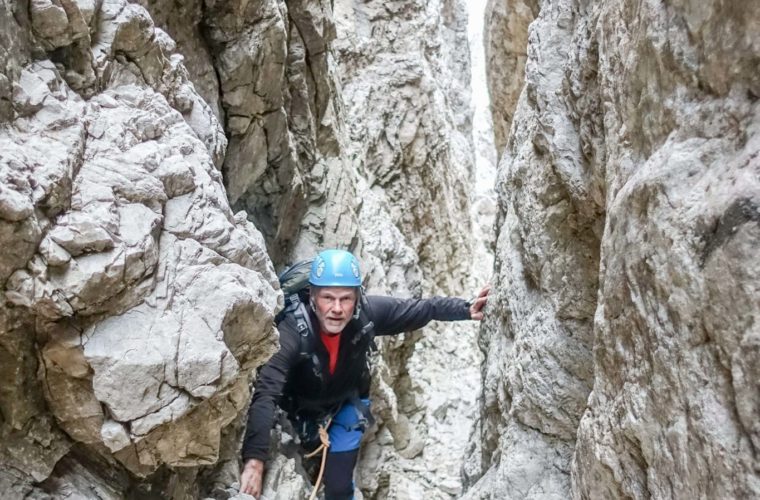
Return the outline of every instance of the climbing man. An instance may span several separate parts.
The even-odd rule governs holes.
[[[261,493],[264,467],[269,451],[270,434],[275,418],[275,404],[286,411],[305,450],[323,450],[320,478],[324,478],[325,500],[352,499],[354,494],[353,473],[363,432],[373,421],[369,408],[370,374],[368,356],[376,335],[392,335],[419,329],[431,321],[481,320],[490,288],[485,286],[472,302],[450,297],[434,297],[426,299],[398,299],[385,296],[364,296],[358,260],[351,253],[341,250],[324,250],[312,261],[308,277],[308,294],[286,296],[286,306],[278,323],[280,334],[280,350],[265,364],[260,372],[248,414],[247,426],[242,448],[243,467],[240,491],[258,498]]]

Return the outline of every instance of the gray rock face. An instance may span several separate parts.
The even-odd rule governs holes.
[[[500,215],[496,265],[499,285],[481,343],[486,354],[480,436],[483,443],[466,498],[751,498],[760,495],[757,450],[758,379],[757,374],[757,261],[760,164],[757,160],[760,81],[756,70],[760,45],[757,13],[747,6],[685,1],[665,6],[622,1],[591,3],[561,0],[540,2],[540,13],[529,29],[525,81],[500,167]]]
[[[539,4],[538,0],[488,0],[484,30],[484,41],[486,56],[486,74],[491,102],[494,140],[497,149],[500,153],[506,146],[517,102],[524,86],[525,66],[527,60],[528,30],[530,24],[538,14]]]
[[[457,0],[366,2],[313,0],[189,1],[0,0],[0,282],[3,286],[0,326],[0,490],[8,498],[122,498],[126,495],[177,498],[235,497],[239,442],[253,371],[277,348],[272,319],[281,302],[273,269],[325,246],[349,247],[361,257],[370,290],[406,296],[467,293],[486,279],[470,216],[473,163],[464,3]],[[490,1],[486,42],[496,141],[501,151],[494,293],[479,341],[485,360],[479,375],[474,325],[442,325],[384,342],[375,362],[374,410],[380,423],[371,431],[356,478],[365,498],[752,498],[760,496],[758,261],[760,206],[759,16],[749,5],[712,1],[653,2],[556,0]],[[309,490],[285,422],[274,435],[279,455],[269,466],[265,497],[294,499]]]
[[[271,321],[280,301],[275,274],[262,237],[243,213],[232,214],[218,167],[227,141],[215,117],[190,83],[179,56],[171,54],[144,8],[124,2],[104,2],[94,17],[94,4],[33,2],[30,9],[32,34],[46,50],[61,49],[63,64],[44,59],[14,68],[21,58],[9,61],[12,90],[12,121],[2,129],[0,212],[4,252],[0,267],[5,288],[1,340],[4,373],[15,382],[2,390],[3,488],[10,496],[31,493],[31,482],[46,481],[45,491],[77,490],[82,466],[53,468],[75,441],[137,476],[147,476],[162,466],[194,466],[215,463],[219,458],[223,430],[237,419],[248,403],[250,373],[277,347]],[[126,484],[105,477],[94,481],[119,498]],[[89,60],[90,71],[78,75],[75,58]],[[6,19],[11,28],[24,32],[25,24]],[[96,477],[99,467],[83,467]]]
[[[367,2],[359,6],[352,2],[337,2],[336,9],[340,37],[335,44],[339,57],[351,144],[349,155],[359,161],[369,188],[387,201],[392,221],[410,242],[430,280],[446,290],[461,290],[461,279],[443,266],[444,262],[467,262],[471,253],[468,218],[469,200],[463,187],[473,169],[469,97],[469,58],[467,49],[466,14],[462,3],[455,1],[442,2]],[[368,29],[385,35],[370,39]],[[458,217],[463,225],[454,224]]]
[[[357,190],[362,200],[359,216],[359,235],[365,260],[369,265],[371,290],[405,296],[436,293],[469,294],[486,281],[484,274],[474,270],[472,227],[469,213],[473,163],[469,83],[470,73],[465,3],[457,1],[415,2],[362,2],[336,1],[335,8],[337,37],[333,44],[339,65],[348,136],[346,156],[355,160],[360,179]],[[381,422],[369,438],[362,453],[357,482],[367,498],[456,498],[462,491],[460,467],[476,408],[479,354],[475,348],[475,325],[462,323],[427,327],[424,333],[387,340],[376,362],[373,410]]]
[[[281,302],[273,268],[328,246],[350,247],[361,257],[371,290],[409,296],[434,292],[468,294],[483,277],[472,272],[468,180],[472,170],[466,19],[461,1],[406,4],[263,0],[251,2],[35,1],[24,4],[0,1],[0,242],[0,273],[4,299],[0,314],[0,376],[13,382],[0,388],[0,492],[11,497],[123,498],[127,494],[187,498],[228,498],[235,495],[240,437],[252,373],[277,348],[272,319]],[[459,464],[475,405],[478,357],[473,324],[390,340],[377,360],[376,406],[381,417],[377,444],[367,451],[359,481],[369,496],[411,497],[428,490],[434,498],[450,498],[460,493]],[[284,455],[271,463],[265,487],[266,498],[294,498],[308,489],[286,432],[277,445]],[[384,34],[373,42],[370,24]]]
[[[594,389],[578,433],[579,445],[575,453],[573,490],[583,498],[619,492],[638,499],[647,496],[681,498],[753,497],[760,495],[758,410],[760,406],[758,332],[754,320],[758,315],[758,262],[754,254],[760,242],[758,208],[760,197],[759,77],[754,68],[760,59],[760,40],[756,31],[760,18],[753,9],[737,11],[717,3],[699,4],[688,2],[671,11],[649,7],[621,33],[613,19],[627,5],[622,2],[599,11],[599,44],[615,36],[623,39],[619,49],[600,54],[600,73],[631,75],[614,86],[625,109],[633,109],[636,101],[642,110],[630,117],[615,113],[605,119],[605,129],[618,131],[606,140],[608,154],[616,168],[608,169],[611,192],[602,248],[602,278],[596,317],[595,374]],[[659,33],[677,20],[684,23],[680,29],[666,32],[669,45],[683,47],[674,54],[663,46]],[[639,139],[627,144],[632,132],[639,132]],[[617,480],[610,480],[608,471],[616,471]]]
[[[353,185],[340,173],[351,169],[341,155],[340,143],[344,140],[341,129],[343,119],[334,63],[328,47],[335,35],[330,4],[324,1],[284,1],[267,0],[254,2],[222,2],[206,7],[204,14],[210,48],[219,77],[220,94],[230,140],[223,170],[230,200],[234,207],[247,211],[257,222],[278,265],[288,262],[291,255],[308,255],[323,245],[348,246],[355,237],[356,225],[335,224],[337,214],[346,219],[357,210]]]

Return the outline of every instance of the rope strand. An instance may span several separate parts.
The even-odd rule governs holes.
[[[321,465],[317,480],[309,500],[313,500],[315,499],[323,477],[327,455],[330,445],[328,430],[332,421],[332,416],[325,425],[319,425],[319,436],[321,443],[319,447],[305,456],[307,458],[311,458],[317,455],[320,451],[322,452]]]

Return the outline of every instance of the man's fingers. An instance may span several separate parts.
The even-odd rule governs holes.
[[[261,478],[255,471],[251,470],[245,470],[242,475],[241,480],[241,486],[240,490],[241,492],[252,496],[256,498],[260,497],[261,491]]]
[[[260,486],[255,484],[255,482],[251,482],[241,487],[241,492],[252,496],[257,499],[261,494],[261,490]]]
[[[487,297],[484,296],[477,299],[473,302],[472,306],[476,312],[481,311],[487,302]]]
[[[253,485],[250,477],[243,476],[243,478],[241,478],[241,490],[240,488],[241,493],[243,493],[251,495],[253,494]]]
[[[487,302],[487,297],[483,296],[476,299],[471,303],[469,311],[471,319],[479,321],[483,319],[484,315],[482,311],[484,307]]]
[[[474,304],[478,301],[481,300],[485,300],[489,296],[491,288],[491,284],[487,284],[489,285],[484,286],[472,300],[471,303]]]

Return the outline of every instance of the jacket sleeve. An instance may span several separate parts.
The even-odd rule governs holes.
[[[463,299],[451,297],[433,297],[425,299],[401,299],[384,296],[367,296],[370,316],[375,325],[375,335],[392,335],[414,330],[421,328],[433,320],[447,321],[470,320],[469,303]]]
[[[242,447],[242,454],[243,462],[253,458],[265,461],[269,459],[270,432],[274,423],[275,407],[281,396],[291,368],[298,361],[299,349],[298,334],[281,323],[280,334],[280,350],[271,357],[264,365],[255,384],[255,389],[248,412],[246,429]]]

